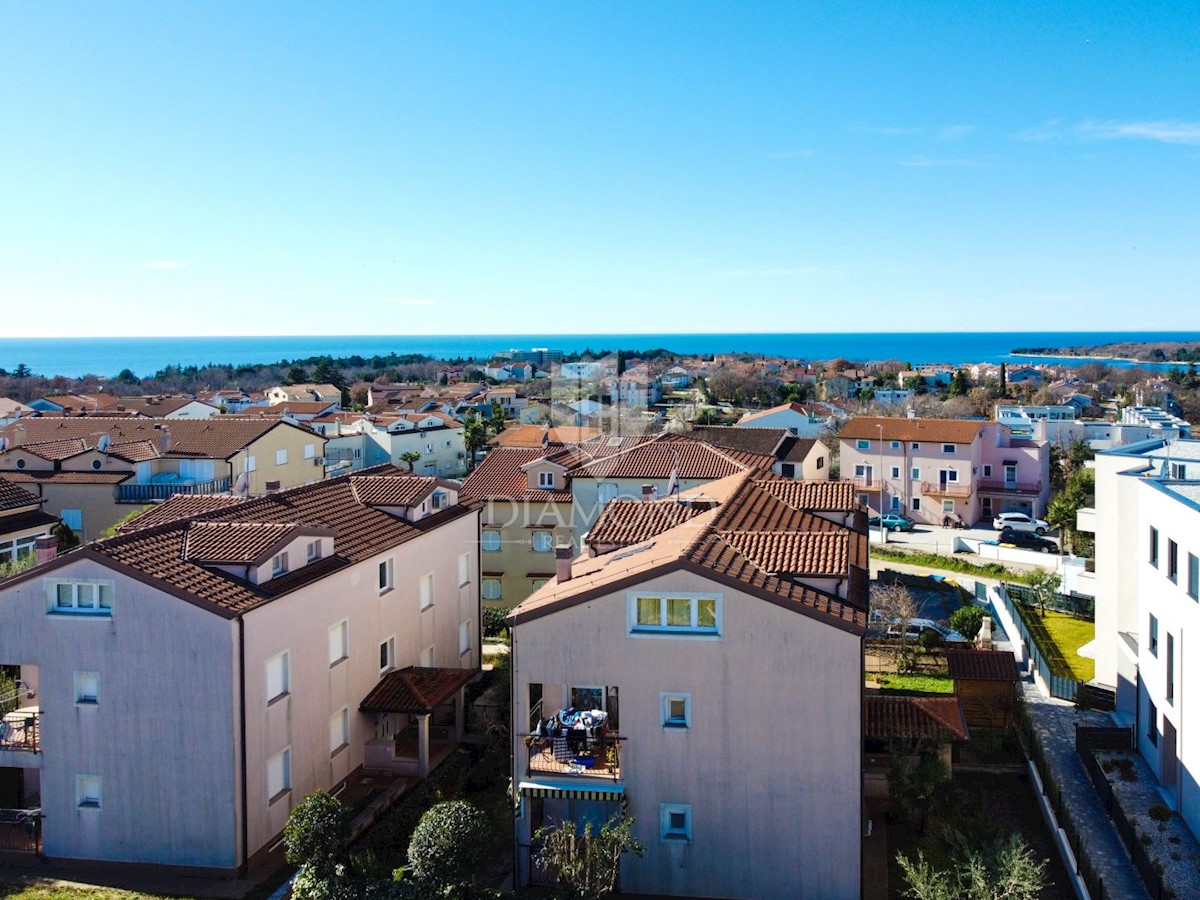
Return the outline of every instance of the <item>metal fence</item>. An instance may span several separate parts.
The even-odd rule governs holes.
[[[1045,651],[1037,642],[1030,632],[1012,595],[1008,590],[1011,586],[1005,585],[1006,589],[997,593],[1015,624],[1018,632],[1016,636],[1021,642],[1023,652],[1049,688],[1050,694],[1054,697],[1072,702],[1076,701],[1081,683],[1073,678],[1054,673],[1045,655]]]
[[[38,853],[40,849],[41,817],[41,809],[0,809],[0,851]]]
[[[1072,592],[1067,594],[1058,593],[1053,600],[1046,602],[1046,608],[1076,616],[1089,620],[1094,620],[1095,604],[1095,598],[1090,596]],[[1030,606],[1040,606],[1040,601],[1032,589],[1024,585],[1009,583],[1003,583],[1005,590],[1020,602]]]
[[[1110,727],[1077,727],[1075,743],[1077,753],[1081,759],[1092,783],[1130,856],[1152,900],[1163,900],[1171,895],[1164,885],[1160,873],[1151,860],[1123,810],[1111,784],[1095,755],[1095,750],[1115,750],[1130,751],[1133,746],[1131,729]]]

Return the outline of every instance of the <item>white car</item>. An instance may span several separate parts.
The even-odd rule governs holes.
[[[964,636],[932,620],[924,618],[916,618],[909,620],[905,634],[905,638],[913,640],[919,639],[921,633],[927,630],[934,631],[946,642],[958,643],[968,641]],[[899,623],[891,623],[887,629],[887,635],[893,637],[900,636],[901,628]]]
[[[996,516],[993,521],[993,527],[999,531],[1007,530],[1017,532],[1017,531],[1032,532],[1040,536],[1047,534],[1052,529],[1050,524],[1046,521],[1034,518],[1026,514],[1017,512],[1007,512]]]

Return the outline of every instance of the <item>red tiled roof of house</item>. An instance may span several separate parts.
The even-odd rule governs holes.
[[[763,483],[762,490],[795,509],[802,510],[851,512],[858,508],[853,482],[844,481],[802,481],[780,480]]]
[[[859,416],[849,420],[839,434],[840,439],[880,439],[879,425],[883,426],[883,439],[916,442],[970,444],[977,438],[983,422],[974,420],[894,417],[867,417]]]
[[[1019,677],[1014,653],[1010,651],[965,649],[947,649],[946,653],[949,675],[953,679],[1015,682]]]
[[[355,499],[365,505],[377,507],[409,507],[430,493],[442,480],[434,476],[416,476],[400,479],[387,475],[351,475],[350,480]]]
[[[736,450],[766,456],[777,456],[780,445],[789,434],[786,429],[776,428],[763,428],[751,429],[728,426],[694,426],[684,435],[719,448]]]
[[[543,425],[518,425],[507,427],[488,441],[492,447],[512,447],[541,448],[546,429]],[[553,444],[571,445],[581,443],[600,435],[599,429],[589,427],[557,426],[549,428],[549,441]]]
[[[894,739],[947,741],[951,740],[968,741],[969,733],[960,703],[956,697],[920,697],[867,694],[864,698],[864,734],[866,738],[880,740]]]
[[[808,532],[781,531],[721,532],[721,537],[737,551],[768,573],[784,573],[800,575],[845,575],[849,562],[851,532],[843,529]]]
[[[36,507],[41,506],[43,499],[32,493],[4,478],[0,478],[0,513],[31,506]]]
[[[132,471],[116,472],[76,471],[11,471],[5,470],[4,477],[12,482],[26,484],[118,484],[134,476]]]
[[[587,535],[587,541],[590,546],[603,546],[610,545],[627,546],[643,542],[711,508],[707,503],[679,502],[673,499],[648,501],[638,500],[612,500],[604,508],[599,518]]]
[[[241,500],[235,496],[216,494],[175,494],[161,503],[157,504],[135,517],[121,524],[118,528],[118,533],[127,533],[183,519],[189,520],[213,511],[238,504]]]
[[[261,564],[263,555],[295,532],[298,526],[294,523],[229,522],[222,521],[195,521],[187,526],[182,555],[185,560],[203,563],[225,563],[229,564],[252,563]]]
[[[336,401],[287,400],[264,407],[252,407],[244,410],[238,415],[263,417],[282,416],[286,414],[317,415],[338,406]]]
[[[385,674],[360,705],[360,711],[417,714],[430,714],[437,707],[451,699],[455,693],[475,676],[476,670],[411,666]]]
[[[529,489],[528,476],[522,466],[543,458],[544,454],[540,448],[508,447],[498,447],[490,451],[484,459],[463,483],[460,494],[464,498],[479,500],[495,499],[570,502],[572,498],[571,490],[557,490]]]
[[[576,478],[591,477],[605,479],[668,479],[676,470],[681,480],[715,480],[750,469],[768,470],[774,461],[773,457],[732,450],[727,451],[681,436],[661,435],[655,439],[642,442],[633,447],[576,468],[571,474]]]

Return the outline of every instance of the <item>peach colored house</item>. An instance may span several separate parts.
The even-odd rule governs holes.
[[[622,892],[734,898],[858,898],[861,886],[862,780],[862,644],[867,612],[867,547],[864,512],[853,504],[851,486],[833,482],[804,484],[763,472],[744,471],[666,500],[611,501],[591,531],[589,553],[572,561],[569,548],[558,553],[556,578],[520,604],[507,618],[513,629],[513,782],[518,798],[515,856],[517,885],[536,883],[542,877],[532,861],[532,838],[540,827],[565,821],[601,823],[626,810],[646,854],[621,859]]]
[[[940,524],[946,516],[958,516],[969,524],[990,520],[1001,512],[1017,511],[1044,517],[1049,496],[1049,445],[1044,442],[1015,439],[1006,425],[983,420],[934,419],[903,417],[856,417],[848,421],[840,433],[841,478],[853,482],[860,502],[877,512],[899,512],[923,523]]]
[[[29,692],[19,729],[25,742],[0,741],[0,786],[42,809],[44,854],[49,858],[151,864],[223,875],[253,871],[271,857],[291,808],[313,789],[336,789],[364,770],[422,776],[447,753],[463,728],[463,688],[479,667],[478,510],[459,504],[455,484],[386,467],[250,500],[177,498],[125,526],[121,534],[50,560],[0,585],[0,664],[17,666]]]

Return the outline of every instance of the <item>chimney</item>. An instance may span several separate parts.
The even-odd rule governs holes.
[[[573,549],[571,546],[558,546],[555,551],[556,565],[556,579],[559,584],[565,583],[571,580],[572,576],[572,571]]]
[[[35,550],[38,565],[42,565],[56,558],[58,549],[58,539],[52,535],[37,537],[35,543]]]
[[[654,500],[655,489],[653,484],[642,484],[642,500],[648,502]]]

